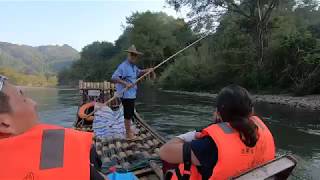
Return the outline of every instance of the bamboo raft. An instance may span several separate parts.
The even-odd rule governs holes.
[[[96,146],[97,153],[100,157],[103,165],[109,165],[114,167],[119,171],[128,171],[132,172],[140,179],[161,179],[162,175],[161,164],[159,160],[159,149],[166,141],[156,132],[141,118],[136,111],[132,122],[138,131],[136,134],[137,138],[133,141],[130,141],[114,137],[106,138],[94,138],[94,142]],[[109,98],[113,96],[115,91],[115,87],[112,83],[104,81],[105,82],[87,82],[79,81],[79,88],[82,100],[79,107],[84,104],[92,101],[98,97],[103,98]],[[77,116],[73,126],[76,130],[92,132],[92,122],[85,121]],[[101,172],[106,173],[109,167],[103,167]],[[89,109],[89,111],[93,111],[93,109]],[[144,159],[144,162],[139,160]]]
[[[162,137],[143,120],[137,112],[134,114],[133,123],[138,131],[136,135],[137,139],[134,141],[130,141],[114,137],[104,138],[94,138],[94,142],[96,146],[97,153],[102,161],[103,165],[109,165],[114,167],[121,171],[132,172],[140,179],[150,179],[152,180],[167,179],[165,175],[163,175],[161,161],[159,161],[159,148],[165,143],[165,139]],[[273,179],[287,179],[290,175],[298,162],[291,156],[286,154],[286,156],[282,156],[270,162],[248,171],[237,177],[231,178],[232,179],[240,180]],[[81,101],[79,107],[84,104],[93,101],[98,97],[103,98],[111,98],[115,92],[115,85],[107,81],[101,82],[89,82],[79,81],[79,88],[81,96]],[[92,127],[92,123],[78,117],[78,115],[73,125],[76,130],[82,131],[93,132]],[[107,173],[108,167],[102,169],[102,173]],[[138,162],[139,166],[131,166]],[[144,159],[143,163],[137,161],[142,159]],[[93,111],[93,109],[89,109],[89,113]]]

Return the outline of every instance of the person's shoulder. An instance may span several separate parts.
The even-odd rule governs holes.
[[[127,66],[128,64],[128,60],[126,59],[118,66]]]
[[[207,136],[200,139],[197,139],[192,141],[191,144],[192,149],[196,149],[200,151],[211,149],[213,149],[217,146],[216,145],[214,141],[211,137]]]
[[[77,137],[80,136],[92,137],[93,135],[93,133],[84,131],[79,131],[75,129],[71,128],[64,128],[65,131],[69,133],[69,135]]]
[[[127,67],[128,65],[127,64],[127,60],[124,60],[123,62],[119,64],[117,68],[119,69],[123,69]]]
[[[193,140],[196,142],[202,142],[210,144],[214,143],[214,141],[210,136],[206,136],[204,137],[199,139]]]
[[[207,166],[208,164],[212,164],[216,161],[218,152],[217,146],[212,138],[207,136],[203,138],[195,140],[191,142],[191,148],[193,152],[198,159],[202,165]],[[211,157],[213,158],[210,158]]]
[[[33,128],[39,128],[48,130],[63,129],[64,129],[64,127],[56,125],[51,124],[41,123],[42,124],[38,124]]]
[[[65,128],[65,136],[67,137],[68,141],[74,143],[74,144],[91,145],[92,143],[93,133],[89,132],[80,131],[70,128]],[[84,147],[86,147],[85,145]]]

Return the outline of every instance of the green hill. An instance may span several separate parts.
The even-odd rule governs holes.
[[[23,73],[32,74],[55,74],[62,70],[62,69],[67,68],[75,61],[80,58],[78,51],[67,45],[59,46],[51,46],[53,45],[46,46],[42,46],[34,47],[25,45],[21,45],[13,44],[5,42],[0,42],[0,67],[7,67]]]

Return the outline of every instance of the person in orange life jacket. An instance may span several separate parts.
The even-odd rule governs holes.
[[[252,101],[247,90],[237,85],[231,85],[222,89],[218,95],[216,103],[217,107],[215,121],[217,122],[205,128],[200,132],[192,131],[178,136],[168,142],[160,148],[160,155],[161,159],[169,163],[175,164],[179,164],[179,168],[176,168],[171,178],[172,179],[227,179],[239,175],[243,172],[267,162],[275,158],[275,147],[273,138],[271,133],[264,123],[257,117],[253,115],[253,108]]]
[[[0,75],[0,157],[1,161],[0,166],[1,171],[0,176],[0,180],[31,179],[37,180],[40,179],[65,179],[102,180],[106,178],[98,172],[99,167],[101,164],[95,150],[92,146],[92,137],[91,133],[86,133],[51,125],[41,124],[36,110],[36,103],[31,99],[25,96],[24,92],[19,88],[9,83],[5,77]]]

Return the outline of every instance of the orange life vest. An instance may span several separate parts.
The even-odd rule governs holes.
[[[258,118],[258,117],[254,116],[250,119],[258,126],[258,130],[259,138],[255,147],[251,148],[247,147],[241,140],[238,132],[237,132],[227,123],[221,123],[212,125],[202,130],[202,136],[209,136],[213,139],[217,146],[218,150],[218,160],[213,170],[212,176],[208,179],[213,180],[224,180],[229,179],[249,170],[272,160],[275,158],[275,147],[273,137],[271,133],[265,124]],[[190,174],[190,180],[201,180],[202,178],[196,167],[192,164],[190,172],[184,172],[184,164],[179,165],[180,174]],[[175,173],[172,178],[174,180],[178,179]]]
[[[90,180],[90,150],[92,143],[92,134],[90,133],[82,132],[55,126],[41,124],[34,127],[26,133],[17,136],[1,139],[0,140],[0,180],[62,180],[66,179],[86,180]]]

